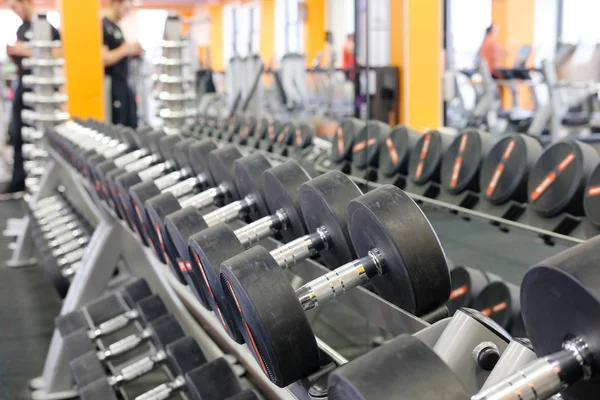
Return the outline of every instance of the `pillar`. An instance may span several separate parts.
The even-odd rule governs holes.
[[[326,15],[326,4],[325,0],[306,0],[304,4],[306,8],[306,19],[304,25],[305,44],[304,44],[307,66],[311,66],[312,60],[316,57],[317,53],[325,50]]]
[[[402,77],[403,71],[404,57],[403,46],[404,46],[402,33],[403,29],[403,0],[389,0],[389,7],[391,19],[389,34],[390,34],[390,65],[399,68],[400,85],[400,89],[397,114],[398,113],[399,121],[390,121],[390,123],[395,124],[402,123],[404,120],[403,110],[404,98],[403,81]]]
[[[212,4],[208,6],[210,22],[210,46],[209,44],[211,68],[215,71],[223,71],[225,68],[223,59],[222,26],[222,6],[219,4]]]
[[[104,73],[101,49],[102,45],[100,14],[100,0],[61,0],[60,3],[63,48],[65,63],[66,89],[68,97],[67,107],[69,114],[82,118],[92,117],[101,120],[105,120],[104,101]]]
[[[260,4],[260,38],[259,55],[260,55],[264,65],[270,65],[275,55],[275,0],[262,0]]]

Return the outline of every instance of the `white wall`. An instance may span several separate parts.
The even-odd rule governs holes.
[[[484,38],[486,28],[490,26],[492,21],[492,4],[491,0],[453,0],[449,3],[451,8],[450,13],[450,24],[451,28],[454,52],[454,69],[472,68],[477,54]]]
[[[333,36],[333,47],[336,57],[336,67],[340,67],[342,63],[342,49],[348,34],[355,32],[354,7],[354,0],[328,0],[327,4],[326,18],[327,16],[326,26],[326,30],[331,32]]]
[[[535,0],[534,11],[535,9],[534,26],[534,43],[533,43],[535,54],[534,65],[539,66],[542,60],[554,59],[557,43],[558,26],[559,4],[559,0]],[[565,1],[567,4],[570,0]]]

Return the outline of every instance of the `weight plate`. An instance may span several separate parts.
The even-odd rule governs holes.
[[[160,194],[160,191],[153,182],[143,182],[130,188],[129,193],[133,209],[131,214],[135,222],[136,226],[140,227],[139,234],[145,238],[147,242],[151,245],[160,261],[164,263],[166,260],[163,255],[162,247],[154,233],[154,228],[146,212],[145,201]]]
[[[93,326],[97,326],[104,322],[122,314],[127,311],[126,305],[120,296],[114,293],[105,295],[101,298],[95,300],[86,306],[85,307]]]
[[[191,163],[189,157],[189,148],[198,141],[195,139],[189,138],[185,138],[176,145],[173,148],[172,152],[173,158],[177,164],[181,168],[191,168]]]
[[[479,173],[482,162],[493,145],[494,138],[487,133],[472,129],[468,129],[455,138],[443,157],[441,172],[441,182],[444,188],[451,194],[458,194],[468,190],[475,192],[479,192]]]
[[[312,144],[312,140],[315,135],[314,129],[309,125],[305,123],[301,123],[294,133],[294,140],[293,145],[298,149],[303,149],[308,147]]]
[[[144,326],[148,325],[155,320],[163,316],[168,314],[166,307],[160,296],[156,295],[152,295],[140,301],[135,307],[139,313],[139,317]]]
[[[275,137],[275,142],[280,145],[291,145],[294,138],[296,127],[294,124],[288,122],[283,125],[276,138]]]
[[[51,256],[43,264],[43,269],[47,276],[51,281],[61,299],[65,298],[68,292],[70,285],[69,280],[63,276],[62,272],[62,268],[58,266],[55,260]]]
[[[406,175],[408,171],[409,159],[411,153],[414,149],[420,137],[418,132],[405,126],[399,125],[390,131],[388,135],[381,141],[379,153],[379,170],[385,177],[391,177],[397,174],[401,174]]]
[[[600,282],[598,276],[600,261],[600,236],[597,236],[543,261],[527,271],[521,285],[521,303],[524,322],[528,334],[536,353],[540,357],[559,351],[566,338],[581,337],[587,344],[588,349],[592,354],[592,370],[597,372],[600,367],[600,318]],[[583,400],[597,399],[600,388],[600,375],[594,374],[589,380],[576,383],[561,392],[565,398]]]
[[[348,226],[354,249],[359,257],[367,257],[370,250],[377,249],[385,261],[385,272],[383,276],[376,276],[371,281],[375,291],[383,297],[409,312],[419,316],[434,310],[444,304],[448,299],[451,287],[449,270],[445,256],[438,238],[425,215],[412,199],[400,189],[391,185],[385,185],[351,201],[348,206]]]
[[[185,335],[181,327],[173,315],[167,314],[151,322],[147,327],[150,330],[152,342],[158,349],[164,349],[169,344],[174,342],[179,339],[183,338]]]
[[[87,329],[89,328],[88,323],[82,311],[76,310],[59,316],[55,318],[55,325],[58,330],[62,336],[66,336],[71,333],[83,328]]]
[[[368,167],[377,167],[378,158],[381,138],[387,136],[391,130],[390,126],[382,122],[370,120],[355,136],[354,139],[354,143],[352,147],[352,162],[354,166],[360,169],[364,169]]]
[[[187,389],[186,393],[192,400],[225,399],[236,394],[242,390],[239,380],[226,359],[221,357],[194,369],[185,375]]]
[[[244,247],[235,234],[232,228],[225,224],[220,223],[195,234],[189,240],[189,250],[191,258],[192,271],[201,281],[198,289],[208,301],[211,308],[223,325],[230,337],[238,343],[245,343],[233,315],[238,313],[227,300],[220,279],[220,267],[221,263],[245,251]]]
[[[73,379],[78,387],[83,388],[88,385],[97,380],[102,379],[106,380],[106,373],[102,364],[98,359],[95,351],[92,351],[80,356],[69,362],[69,365]]]
[[[318,370],[320,366],[319,350],[308,320],[299,302],[296,294],[284,272],[277,264],[266,249],[260,246],[256,246],[221,263],[221,278],[229,303],[240,312],[233,316],[241,319],[238,326],[250,350],[258,362],[261,368],[271,381],[280,387],[284,387]]]
[[[226,188],[226,192],[223,197],[224,203],[229,203],[239,199],[240,197],[235,181],[233,165],[235,161],[242,158],[242,155],[236,146],[232,145],[227,145],[219,149],[212,151],[209,155],[210,170],[214,179],[217,184]]]
[[[409,167],[409,173],[411,181],[420,186],[430,182],[440,183],[440,173],[443,156],[452,141],[452,137],[435,130],[432,130],[421,137],[410,156]]]
[[[350,240],[347,226],[346,209],[350,201],[362,194],[360,190],[353,181],[340,171],[331,171],[303,184],[300,188],[299,201],[308,232],[313,233],[320,227],[325,227],[330,238],[331,242],[329,247],[319,253],[325,264],[331,269],[355,259],[355,253]]]
[[[140,301],[150,296],[152,296],[152,292],[147,282],[144,278],[134,278],[126,284],[120,292],[121,296],[125,301],[129,307],[133,307]]]
[[[262,176],[267,205],[272,214],[279,210],[283,210],[289,222],[287,227],[279,232],[286,242],[293,240],[302,236],[307,232],[299,201],[299,196],[300,186],[304,183],[310,180],[310,175],[295,161],[289,160],[277,166],[266,171]]]
[[[254,139],[258,141],[263,139],[266,135],[268,128],[270,119],[266,118],[262,118],[257,121],[254,131]]]
[[[72,361],[81,356],[89,352],[93,352],[97,351],[97,349],[94,341],[91,340],[88,334],[88,329],[84,328],[63,337],[63,346],[64,346],[68,361]]]
[[[415,337],[408,335],[401,335],[384,345],[374,349],[354,360],[334,370],[329,378],[329,387],[328,396],[329,400],[429,400],[433,399],[456,400],[467,400],[471,397],[458,378],[442,359],[429,347]]]
[[[527,181],[529,173],[543,152],[542,144],[533,137],[523,134],[510,134],[500,139],[492,148],[483,162],[480,174],[480,181],[481,195],[492,204],[500,205],[510,200],[521,202],[527,202]]]
[[[269,160],[262,154],[258,152],[242,158],[234,162],[233,171],[234,179],[240,198],[244,198],[251,195],[255,202],[255,206],[251,208],[247,214],[252,221],[269,214],[269,210],[265,201],[265,193],[263,187],[263,183],[262,174],[272,166]]]
[[[166,363],[173,376],[181,376],[200,366],[204,365],[207,361],[205,356],[195,339],[189,336],[186,336],[167,345],[165,350],[167,355]]]
[[[208,182],[211,186],[215,183],[211,173],[209,159],[208,155],[214,150],[219,149],[215,141],[211,139],[204,139],[189,146],[188,157],[192,169],[197,176],[202,174],[208,178]]]
[[[575,215],[583,215],[583,196],[587,180],[598,161],[598,153],[591,145],[568,139],[555,143],[547,148],[536,163],[530,174],[528,184],[529,202],[534,210],[543,217],[552,217],[564,211]]]
[[[250,118],[246,118],[242,126],[241,127],[238,135],[240,139],[245,139],[253,135],[257,122],[255,118],[253,117],[248,117]]]
[[[183,140],[183,136],[179,135],[169,135],[160,139],[159,143],[160,153],[162,156],[163,160],[172,160],[176,161],[173,152],[174,147]]]
[[[269,121],[266,134],[265,139],[267,139],[271,142],[275,142],[277,137],[282,129],[284,124],[280,121],[271,119]]]
[[[350,161],[352,158],[352,150],[355,140],[355,136],[363,129],[366,124],[365,122],[354,118],[347,118],[342,121],[341,125],[337,127],[335,137],[334,135],[331,157],[332,155],[332,161],[337,164],[346,161]]]
[[[446,304],[449,310],[451,315],[460,308],[465,307],[470,307],[473,300],[487,285],[489,281],[485,273],[476,269],[463,266],[458,266],[450,270],[450,277],[452,286],[449,298]]]
[[[514,319],[518,313],[519,308],[518,288],[515,290],[511,290],[508,285],[501,281],[497,281],[491,283],[485,287],[481,293],[473,300],[472,307],[493,320],[506,329],[510,327]],[[516,308],[517,312],[512,311]]]
[[[600,165],[598,165],[591,174],[584,195],[584,208],[585,214],[588,218],[596,227],[600,227]]]

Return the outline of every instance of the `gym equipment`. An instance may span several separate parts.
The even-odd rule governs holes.
[[[248,137],[246,145],[251,148],[257,148],[261,142],[265,137],[269,128],[269,124],[270,120],[267,118],[262,118],[257,120],[254,130],[253,135]]]
[[[590,175],[584,195],[583,203],[585,215],[594,226],[600,228],[600,179],[600,163]]]
[[[269,119],[266,131],[266,135],[264,135],[262,139],[258,144],[258,149],[264,152],[270,152],[273,150],[273,146],[283,127],[283,123],[278,120]]]
[[[245,397],[235,397],[249,391],[243,392],[239,381],[233,370],[224,358],[219,358],[187,371],[180,370],[178,375],[172,382],[161,385],[135,398],[135,400],[147,400],[164,399],[168,397],[173,393],[184,389],[186,394],[191,400],[204,400],[208,399],[215,400],[236,399]],[[251,396],[246,399],[252,400]]]
[[[379,151],[378,172],[378,182],[394,184],[400,182],[398,178],[407,176],[409,164],[410,155],[414,150],[420,138],[420,134],[417,131],[401,125],[396,126],[398,127],[393,128],[381,142]]]
[[[480,270],[466,266],[457,266],[450,270],[450,275],[452,286],[448,302],[446,304],[451,315],[460,308],[471,306],[472,302],[490,282],[490,275]]]
[[[259,242],[266,237],[279,234],[288,242],[305,234],[306,230],[299,204],[299,189],[302,184],[310,180],[308,173],[295,161],[289,160],[280,165],[265,171],[262,177],[266,201],[271,214],[236,230],[223,223],[212,226],[189,236],[189,241],[185,242],[185,235],[181,237],[181,229],[174,232],[175,228],[167,217],[166,228],[177,248],[187,251],[189,243],[190,266],[185,275],[189,285],[202,294],[210,307],[220,319],[228,334],[238,343],[243,343],[243,338],[232,318],[219,275],[219,267],[222,262],[242,252],[251,245]]]
[[[543,218],[554,217],[562,213],[567,213],[577,216],[583,215],[583,201],[585,186],[594,168],[600,159],[596,150],[591,145],[572,140],[562,140],[548,147],[538,160],[530,174],[528,184],[529,201],[531,208],[535,213]]]
[[[540,142],[533,137],[522,134],[509,134],[501,138],[494,145],[482,163],[480,177],[481,196],[490,203],[494,205],[500,205],[512,200],[521,203],[527,202],[527,183],[530,172],[543,152],[543,148]]]
[[[352,147],[352,161],[350,175],[370,180],[376,180],[377,176],[376,171],[378,164],[381,139],[389,135],[391,129],[389,125],[379,121],[369,120],[363,128],[354,135],[354,143]]]
[[[599,388],[597,335],[598,329],[598,304],[599,295],[596,270],[600,257],[600,237],[595,237],[543,261],[527,271],[521,285],[521,303],[524,322],[532,344],[539,358],[512,375],[504,377],[501,381],[486,388],[470,398],[474,400],[493,399],[548,399],[560,392],[564,398],[583,400],[597,398]]]
[[[244,391],[237,394],[231,397],[227,398],[227,400],[259,400],[258,396],[252,391],[250,390],[244,390]]]
[[[164,350],[159,350],[155,356],[143,358],[124,368],[117,375],[106,377],[103,369],[97,365],[91,366],[84,373],[88,376],[97,378],[85,385],[79,385],[80,389],[79,395],[82,400],[89,399],[98,399],[117,400],[118,398],[115,393],[115,387],[135,379],[151,370],[160,363],[164,363],[167,369],[176,377],[180,377],[207,363],[206,358],[196,341],[190,337],[183,337],[180,339],[167,345]],[[135,398],[140,399],[152,399],[167,398],[162,396],[171,394],[163,389],[178,384],[177,380],[162,385],[150,392]],[[87,378],[83,382],[88,382]]]
[[[232,138],[232,142],[237,145],[245,145],[248,139],[253,136],[257,125],[257,120],[253,117],[247,117],[241,125],[238,134]]]
[[[329,387],[328,396],[332,399],[362,399],[367,400],[416,399],[420,400],[433,399],[465,400],[469,398],[469,394],[481,387],[511,341],[511,337],[500,327],[491,320],[475,311],[466,308],[458,310],[434,345],[430,348],[419,336],[401,335],[387,343],[334,370],[329,377]]]
[[[355,141],[355,138],[359,132],[363,130],[366,124],[364,121],[354,118],[347,118],[342,121],[341,125],[337,128],[336,133],[332,140],[331,161],[333,169],[336,169],[346,173],[350,172],[349,168],[349,164],[352,160],[352,152]]]
[[[279,262],[262,247],[257,246],[220,264],[222,281],[231,304],[238,309],[238,326],[264,373],[277,385],[283,387],[318,370],[320,366],[319,350],[304,312],[369,281],[376,292],[405,310],[416,315],[422,315],[439,307],[447,300],[451,286],[447,263],[439,242],[426,217],[410,197],[395,186],[385,185],[350,201],[347,209],[348,231],[357,254],[361,257],[342,266],[294,291]],[[301,204],[304,211],[303,191],[319,177],[301,186]],[[303,213],[310,231],[312,223],[307,212]],[[317,204],[311,201],[313,213]]]
[[[238,219],[247,218],[254,220],[268,214],[262,182],[262,173],[271,167],[271,162],[258,152],[235,161],[228,168],[217,160],[211,159],[213,165],[213,175],[220,184],[217,188],[203,192],[196,196],[192,196],[188,202],[181,201],[169,193],[155,197],[146,203],[146,211],[164,252],[180,281],[185,284],[185,279],[179,265],[179,260],[187,259],[187,240],[190,235],[219,222],[231,222]],[[200,210],[213,203],[216,197],[225,195],[235,192],[235,197],[239,199],[202,216]],[[166,232],[164,221],[167,216],[171,216],[169,220],[172,228],[171,236]],[[178,248],[170,239],[174,234],[178,241]]]
[[[484,132],[472,129],[468,129],[455,138],[444,155],[441,168],[441,183],[446,192],[452,195],[457,195],[467,191],[478,193],[480,190],[480,184],[479,173],[483,161],[493,146],[494,138],[490,135]]]
[[[431,130],[420,138],[410,156],[409,167],[409,179],[406,189],[408,192],[417,194],[422,193],[429,196],[434,197],[439,193],[439,189],[432,191],[430,183],[440,183],[440,174],[443,157],[452,142],[452,137],[437,130]]]
[[[106,375],[102,360],[132,349],[148,338],[157,350],[155,354],[146,356],[123,368],[120,374],[114,377],[109,377],[109,382],[113,385],[136,378],[148,372],[155,366],[166,361],[168,357],[165,348],[170,344],[174,344],[186,336],[173,316],[165,315],[149,324],[143,331],[135,336],[133,335],[113,344],[103,353],[91,351],[70,361],[69,364],[75,383],[81,388]],[[135,338],[136,346],[128,347],[124,350],[120,350],[121,344],[129,344],[131,338]]]
[[[501,326],[506,329],[511,329],[514,322],[518,319],[520,312],[519,287],[513,284],[501,281],[496,281],[488,284],[472,302],[472,307],[495,321]]]
[[[137,220],[137,224],[142,228],[143,235],[146,235],[162,262],[170,261],[162,249],[156,226],[154,227],[146,210],[146,201],[159,195],[171,192],[176,199],[187,194],[191,195],[193,205],[196,200],[204,201],[201,206],[205,207],[213,203],[215,199],[222,198],[233,201],[238,198],[231,171],[234,161],[243,156],[235,146],[231,145],[209,152],[210,173],[203,172],[198,176],[188,178],[179,183],[171,182],[160,182],[160,187],[154,182],[141,183],[131,187],[129,193],[131,200],[130,206],[134,208],[132,213]],[[204,182],[209,182],[209,176],[215,182],[219,182],[219,186],[197,193]]]
[[[295,138],[295,133],[297,129],[293,123],[288,122],[283,125],[276,137],[271,148],[271,152],[283,156],[288,156],[288,147],[291,146]]]

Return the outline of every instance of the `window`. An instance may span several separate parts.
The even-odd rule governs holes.
[[[137,10],[135,17],[135,30],[137,33],[137,39],[143,48],[149,51],[156,51],[163,38],[164,32],[164,28],[168,13],[166,10],[155,10],[149,9],[147,10]]]
[[[258,2],[242,3],[229,3],[223,7],[223,36],[224,50],[223,54],[225,66],[232,57],[236,55],[242,57],[252,54],[258,53],[260,44],[260,10]]]
[[[561,41],[565,43],[576,44],[578,43],[591,45],[600,42],[600,31],[596,28],[597,17],[600,13],[600,2],[591,0],[569,0],[563,2],[562,23],[562,30]]]
[[[287,53],[304,53],[304,36],[303,21],[299,19],[299,4],[304,2],[299,0],[277,0],[275,10],[276,19],[275,22],[275,32],[284,32],[284,35],[276,35],[275,40],[275,50],[276,56],[279,60]]]
[[[450,35],[452,35],[453,55],[453,59],[454,63],[453,68],[458,69],[466,69],[474,67],[476,58],[484,37],[486,28],[490,26],[492,22],[492,4],[491,0],[452,0],[450,3]]]

